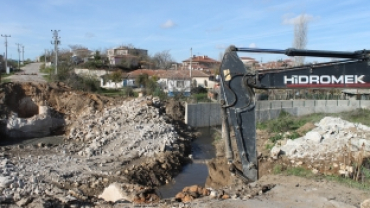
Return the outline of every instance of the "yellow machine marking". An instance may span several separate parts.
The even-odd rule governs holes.
[[[227,69],[223,70],[223,71],[225,79],[225,81],[230,81],[231,79],[230,70],[228,69]]]

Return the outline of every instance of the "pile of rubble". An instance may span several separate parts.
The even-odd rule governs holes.
[[[265,184],[263,185],[257,182],[254,182],[249,184],[245,184],[241,182],[241,183],[235,186],[228,190],[226,188],[222,189],[205,188],[198,185],[194,185],[192,186],[186,187],[180,192],[175,196],[175,201],[187,203],[200,198],[205,197],[205,199],[242,199],[246,200],[262,194],[270,190],[276,186],[273,184]]]
[[[334,117],[324,117],[319,123],[315,124],[317,127],[310,131],[304,136],[293,140],[288,139],[286,141],[274,146],[270,153],[272,158],[276,159],[280,155],[285,155],[294,165],[301,165],[305,164],[309,167],[313,167],[313,171],[317,172],[324,168],[330,167],[331,169],[340,174],[349,175],[353,170],[350,162],[355,162],[362,158],[370,157],[370,127],[360,124],[353,123]]]
[[[144,156],[149,157],[153,157],[157,152],[172,151],[178,151],[180,147],[176,144],[179,137],[173,126],[167,123],[163,117],[159,115],[159,108],[152,106],[152,99],[139,99],[131,101],[126,101],[120,106],[105,109],[101,112],[98,112],[93,109],[87,109],[83,115],[72,127],[69,134],[69,138],[77,141],[81,141],[85,144],[78,153],[81,156],[86,157],[101,156],[133,158]]]
[[[7,202],[12,203],[17,202],[26,204],[37,199],[49,196],[61,203],[70,204],[76,201],[93,201],[102,193],[104,188],[113,183],[139,183],[144,185],[134,189],[130,194],[132,198],[139,201],[152,200],[157,200],[153,192],[141,190],[149,190],[144,184],[159,185],[172,179],[181,169],[187,146],[191,139],[179,136],[172,125],[168,124],[157,108],[158,100],[151,97],[143,97],[128,101],[124,101],[121,106],[113,106],[100,112],[92,108],[87,108],[80,118],[71,126],[68,138],[65,139],[65,143],[57,145],[49,145],[41,144],[10,146],[1,147],[0,164],[0,203]],[[140,199],[136,196],[144,195]]]

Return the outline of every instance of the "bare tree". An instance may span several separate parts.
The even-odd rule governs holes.
[[[156,67],[162,69],[167,69],[171,68],[171,64],[175,61],[174,60],[169,52],[169,50],[165,50],[161,52],[157,52],[153,57],[153,60],[155,64]]]
[[[68,45],[72,50],[83,49],[88,49],[88,48],[82,45],[78,44],[71,44],[73,45]]]
[[[301,14],[301,15],[297,17],[295,22],[294,23],[294,38],[293,47],[297,49],[305,49],[307,44],[307,37],[308,23],[309,19],[308,18],[305,14]],[[303,56],[296,56],[295,58],[294,56],[295,65],[302,65],[304,62],[305,57]]]
[[[74,45],[69,45],[69,46],[73,52],[73,54],[81,58],[82,59],[89,57],[91,55],[91,51],[89,50],[88,49],[88,48],[81,45],[76,44]]]

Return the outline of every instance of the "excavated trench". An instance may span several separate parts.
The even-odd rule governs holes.
[[[213,145],[214,137],[213,137],[216,127],[203,127],[196,129],[199,133],[197,138],[192,142],[191,147],[192,148],[191,152],[192,162],[184,166],[181,173],[175,177],[172,181],[158,189],[163,199],[173,197],[178,193],[185,187],[193,185],[199,185],[204,187],[208,176],[208,172],[207,161],[215,157],[215,149]]]

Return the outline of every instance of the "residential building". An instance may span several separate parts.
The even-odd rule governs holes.
[[[107,52],[108,57],[110,65],[118,65],[127,64],[131,66],[137,66],[139,63],[139,56],[147,56],[147,50],[127,47],[117,47],[119,48],[108,49]]]
[[[260,63],[253,58],[249,57],[240,57],[240,58],[244,65],[250,67],[255,68],[260,66]]]
[[[346,89],[342,90],[343,96],[344,94],[344,99],[353,100],[370,100],[370,89]]]
[[[273,61],[261,64],[259,68],[256,68],[261,70],[268,69],[285,68],[289,68],[294,66],[294,62],[292,60],[288,59],[284,60],[276,61]]]
[[[186,96],[190,95],[191,87],[201,87],[209,89],[214,88],[217,83],[214,78],[214,76],[208,74],[201,70],[192,70],[191,77],[190,76],[190,71],[186,70],[164,70],[138,69],[122,75],[122,81],[116,83],[109,80],[104,81],[101,78],[101,87],[106,88],[136,87],[142,87],[137,85],[136,80],[137,77],[144,74],[147,74],[149,78],[156,77],[157,82],[162,89],[171,97],[177,93],[182,93]]]
[[[87,49],[88,48],[78,48],[80,49],[75,49],[70,52],[72,52],[71,61],[76,64],[87,62],[89,58],[92,58],[95,54],[95,52]]]
[[[202,70],[209,71],[209,70],[214,68],[218,68],[218,65],[220,65],[220,62],[213,59],[205,55],[201,56],[195,56],[195,55],[191,58],[187,59],[182,62],[182,69],[184,69],[191,70],[189,69],[198,70]]]

